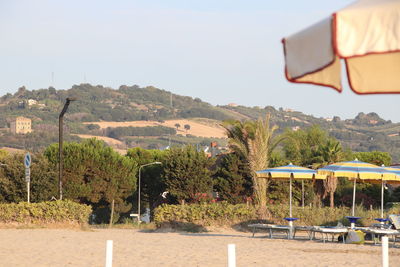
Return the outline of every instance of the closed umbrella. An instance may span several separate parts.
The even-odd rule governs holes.
[[[289,191],[289,217],[292,218],[292,179],[306,180],[319,179],[325,179],[325,175],[317,175],[316,171],[311,169],[299,166],[294,165],[290,163],[289,165],[272,168],[267,169],[256,172],[258,178],[264,178],[290,180]]]
[[[327,18],[297,33],[282,39],[285,55],[285,73],[288,81],[298,83],[307,83],[330,87],[342,92],[341,69],[341,59],[345,62],[348,81],[351,89],[358,94],[400,93],[400,80],[397,76],[400,72],[400,0],[360,0],[334,13]]]
[[[318,174],[335,176],[336,177],[346,177],[354,181],[353,186],[352,216],[355,217],[355,203],[356,181],[359,180],[369,181],[373,180],[377,181],[384,180],[393,179],[397,176],[393,172],[389,172],[383,168],[376,165],[360,161],[356,160],[352,161],[342,162],[331,164],[317,170]]]

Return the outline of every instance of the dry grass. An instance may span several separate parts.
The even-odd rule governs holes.
[[[70,229],[77,230],[90,231],[91,229],[88,224],[80,224],[75,222],[51,223],[19,223],[14,222],[10,223],[0,223],[0,229]]]
[[[177,130],[177,134],[181,134],[184,135],[189,134],[194,136],[212,138],[226,138],[225,132],[223,128],[217,124],[212,124],[208,122],[204,123],[195,119],[191,120],[185,119],[180,119],[176,120],[167,120],[163,123],[156,121],[138,121],[116,122],[86,122],[83,124],[95,124],[99,125],[102,130],[109,127],[113,128],[118,127],[130,127],[128,126],[137,127],[160,126],[175,128],[175,124],[179,124],[180,126]],[[190,125],[190,130],[186,131],[183,126],[187,124]]]

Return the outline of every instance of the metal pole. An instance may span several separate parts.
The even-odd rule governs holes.
[[[302,208],[304,209],[305,196],[304,187],[304,180],[302,180]]]
[[[289,216],[290,215],[289,217],[292,218],[292,174],[290,177],[290,212]]]
[[[60,115],[59,120],[59,183],[58,187],[59,191],[59,198],[61,201],[63,196],[62,193],[62,181],[63,163],[63,116],[66,110],[65,105],[63,111]]]
[[[355,204],[356,188],[356,178],[354,178],[353,192],[353,196],[352,211],[352,216],[355,216]]]
[[[139,167],[139,171],[138,186],[138,223],[142,222],[140,220],[140,203],[141,187],[141,168],[145,165],[143,165]]]
[[[28,180],[27,185],[27,202],[30,203],[30,183]]]
[[[383,218],[383,214],[384,202],[384,182],[382,178],[381,189],[381,218]]]
[[[63,165],[63,121],[63,117],[68,108],[69,105],[71,101],[75,101],[77,99],[75,98],[68,98],[67,97],[66,102],[59,116],[59,193],[60,199],[61,201],[63,197],[62,190],[62,183]]]

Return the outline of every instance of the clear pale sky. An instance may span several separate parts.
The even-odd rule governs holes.
[[[283,70],[284,62],[281,39],[314,23],[352,2],[351,0],[216,0],[116,0],[112,1],[92,0],[1,0],[0,5],[0,94],[13,93],[24,84],[29,90],[49,87],[52,83],[52,72],[54,72],[54,86],[58,89],[69,89],[72,85],[85,82],[118,88],[121,84],[145,86],[152,85],[178,94],[196,97],[213,104],[227,104],[232,102],[248,106],[267,106],[290,108],[319,117],[330,117],[337,115],[344,119],[353,117],[359,112],[376,112],[385,119],[400,122],[399,95],[378,95],[362,96],[354,94],[345,83],[344,93],[340,94],[329,88],[306,85],[292,84],[286,81]]]

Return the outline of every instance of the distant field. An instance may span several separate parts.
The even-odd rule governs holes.
[[[216,123],[203,123],[193,120],[179,119],[177,120],[168,120],[162,123],[155,121],[139,121],[117,122],[86,122],[83,124],[95,124],[99,125],[102,129],[110,127],[112,128],[119,127],[130,127],[128,126],[136,127],[159,126],[163,126],[172,128],[176,128],[174,124],[179,124],[180,126],[177,130],[177,134],[183,134],[181,135],[189,134],[194,136],[212,138],[226,138],[225,132],[223,128]],[[184,128],[185,124],[190,125],[190,130],[186,131]]]

